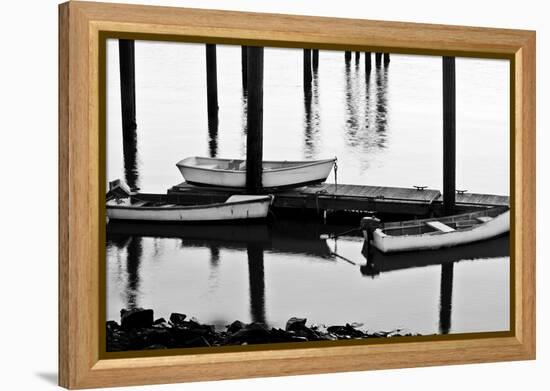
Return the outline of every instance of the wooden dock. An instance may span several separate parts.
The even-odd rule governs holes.
[[[344,211],[371,212],[394,214],[425,215],[440,211],[443,205],[442,193],[438,190],[409,188],[374,186],[323,183],[318,185],[306,186],[299,188],[274,192],[275,197],[273,205],[276,208],[296,209],[320,211]],[[222,201],[230,195],[244,191],[229,191],[228,189],[211,187],[197,187],[184,182],[169,189],[168,194],[178,197],[207,199],[212,202]],[[456,210],[460,211],[497,206],[509,205],[509,197],[505,196],[469,193],[456,194]]]

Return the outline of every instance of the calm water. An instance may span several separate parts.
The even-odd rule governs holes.
[[[282,326],[290,316],[306,316],[311,323],[338,324],[357,321],[370,330],[402,328],[421,333],[507,330],[509,326],[509,262],[506,238],[468,248],[436,254],[417,254],[414,259],[390,258],[378,254],[367,261],[362,252],[362,238],[351,236],[325,241],[319,239],[319,233],[344,231],[347,227],[329,227],[322,224],[278,220],[274,225],[190,227],[140,224],[109,224],[107,249],[107,317],[118,321],[120,308],[135,306],[154,308],[157,318],[178,311],[221,327],[236,319],[265,321],[274,326]],[[366,78],[363,59],[346,67],[343,53],[320,51],[320,62],[311,97],[303,99],[301,50],[265,49],[264,159],[292,159],[338,157],[340,183],[442,187],[442,121],[441,58],[392,55],[390,67],[374,69]],[[206,109],[205,49],[203,45],[136,42],[137,155],[123,157],[117,43],[108,42],[108,95],[107,180],[122,178],[148,192],[165,192],[167,188],[183,180],[174,164],[187,155],[245,157],[246,100],[241,87],[240,47],[218,46],[219,128],[209,130]],[[509,65],[506,61],[457,59],[457,188],[486,193],[508,194]]]

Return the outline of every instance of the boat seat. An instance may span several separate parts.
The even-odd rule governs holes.
[[[426,222],[426,225],[438,231],[447,233],[455,231],[455,229],[442,223],[438,221],[429,221],[431,222]]]
[[[476,220],[478,220],[480,222],[485,223],[492,220],[493,218],[489,216],[479,216],[481,217],[477,217]]]
[[[200,168],[215,169],[219,168],[217,164],[206,164],[198,166]]]

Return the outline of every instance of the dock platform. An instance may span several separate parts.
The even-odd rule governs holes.
[[[439,210],[442,206],[442,194],[439,190],[393,187],[323,183],[321,184],[274,192],[275,197],[273,205],[276,208],[305,209],[319,211],[341,211],[372,212],[396,214],[425,215]],[[212,202],[219,202],[233,194],[243,193],[245,190],[230,190],[223,188],[194,186],[183,182],[167,190],[169,195],[195,198],[207,198]],[[456,206],[458,211],[497,206],[509,205],[509,197],[505,196],[470,193],[456,194]]]

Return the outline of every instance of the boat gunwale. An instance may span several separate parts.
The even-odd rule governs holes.
[[[509,210],[509,206],[497,206],[478,211],[469,212],[455,215],[437,217],[422,219],[416,219],[394,222],[390,222],[384,223],[377,229],[383,230],[388,229],[411,228],[415,227],[420,226],[428,222],[437,221],[441,222],[450,219],[457,219],[465,217],[479,217],[483,216],[489,212],[497,212],[502,211],[495,216],[496,217]],[[417,223],[414,225],[406,226],[407,223]]]
[[[509,211],[509,207],[494,207],[497,208],[502,208],[503,212],[497,215],[493,220],[485,222],[481,222],[478,224],[468,227],[455,229],[454,231],[449,232],[435,231],[416,234],[390,235],[384,232],[385,228],[378,228],[374,230],[373,234],[377,234],[380,238],[385,238],[390,237],[394,238],[411,237],[422,237],[444,235],[450,235],[469,231],[474,230],[491,223],[495,219],[500,216]],[[457,215],[452,216],[454,217],[465,216],[473,214],[481,213],[481,211],[477,212],[473,212]],[[420,227],[421,225],[416,226],[400,227],[392,227],[389,229],[412,228]],[[423,223],[431,221],[439,221],[436,219],[426,219],[417,221],[422,221]],[[408,221],[414,221],[413,219]]]
[[[272,202],[273,196],[271,195],[267,195],[263,196],[258,196],[258,199],[237,201],[211,203],[209,204],[187,205],[177,205],[169,207],[163,206],[141,206],[111,205],[107,204],[107,209],[137,210],[171,211],[178,210],[186,210],[207,209],[225,206],[242,205],[246,204],[259,203]],[[152,200],[147,202],[153,202]]]
[[[243,159],[223,159],[203,157],[193,156],[195,157],[189,157],[181,160],[175,165],[179,168],[188,168],[201,170],[211,172],[219,172],[231,174],[245,174],[246,170],[219,169],[217,168],[207,168],[199,166],[184,164],[183,162],[189,159],[197,159],[195,158],[206,159],[216,161],[227,161],[227,162],[236,160],[244,162],[247,160]],[[297,165],[289,167],[270,169],[262,169],[262,173],[273,173],[309,167],[317,165],[326,164],[330,162],[333,164],[338,159],[334,158],[329,159],[324,159],[303,163],[306,161],[276,161],[272,160],[268,161],[264,161],[261,163],[301,163]]]

